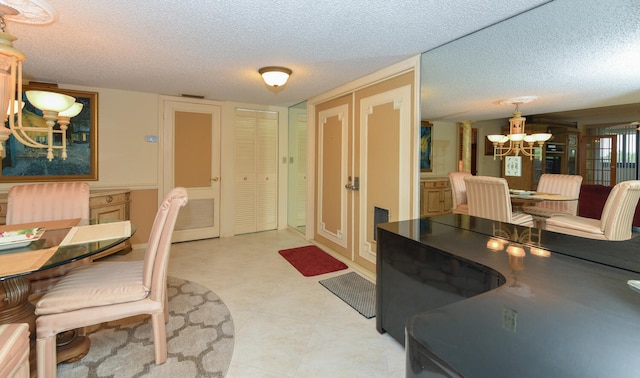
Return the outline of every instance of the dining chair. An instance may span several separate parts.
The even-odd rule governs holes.
[[[553,194],[557,194],[578,199],[583,178],[578,175],[554,174],[541,174],[536,191],[542,193]],[[546,218],[556,215],[577,215],[578,205],[578,200],[573,201],[544,201],[538,202],[533,205],[523,205],[522,208],[524,212],[537,217]]]
[[[619,183],[614,186],[606,200],[602,214],[601,219],[595,219],[571,215],[559,215],[546,219],[546,230],[577,236],[588,238],[604,240],[627,240],[631,238],[632,234],[632,224],[634,213],[640,197],[640,180],[633,180]]]
[[[150,315],[152,324],[155,360],[156,364],[163,364],[167,357],[166,334],[165,323],[168,319],[166,284],[168,262],[171,244],[171,238],[179,211],[187,202],[186,188],[176,187],[166,195],[156,214],[143,260],[139,261],[113,262],[95,262],[81,266],[72,270],[66,275],[36,303],[36,335],[37,369],[39,377],[56,377],[56,335],[61,332],[142,314]]]
[[[472,174],[468,172],[450,172],[448,175],[452,191],[453,213],[456,214],[468,214],[468,204],[467,200],[466,187],[464,179],[466,177],[472,176]]]
[[[469,215],[523,226],[534,227],[533,217],[529,214],[513,212],[507,180],[503,178],[484,176],[469,176],[464,178],[467,194]]]
[[[71,219],[89,219],[90,215],[89,203],[90,199],[90,188],[87,182],[51,182],[13,186],[8,191],[7,213],[6,220],[7,225]],[[27,275],[31,285],[30,294],[38,295],[46,291],[56,283],[58,279],[71,269],[75,267],[90,262],[86,260]]]
[[[47,221],[79,218],[88,219],[90,215],[89,206],[90,188],[87,182],[53,182],[49,183],[28,184],[10,187],[8,196],[6,222],[8,225],[41,221]]]
[[[21,378],[30,378],[30,373],[29,355],[30,351],[29,328],[27,323],[11,323],[7,324],[0,324],[0,377]]]

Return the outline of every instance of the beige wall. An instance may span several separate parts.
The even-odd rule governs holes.
[[[131,218],[138,230],[132,239],[133,244],[145,244],[154,218],[158,203],[158,190],[162,178],[159,163],[159,143],[150,143],[145,141],[145,136],[151,135],[160,137],[160,95],[151,93],[125,91],[119,90],[59,84],[61,88],[98,92],[98,140],[99,180],[88,182],[92,189],[117,189],[124,188],[132,190]],[[280,157],[279,172],[279,229],[286,227],[286,184],[287,176],[286,163],[282,163],[282,158],[287,156],[287,136],[288,108],[272,107],[228,102],[223,105],[221,168],[222,183],[221,236],[233,236],[233,142],[234,138],[233,111],[236,107],[264,110],[278,111],[280,115],[279,124],[279,153]],[[14,183],[1,183],[0,192],[6,192]]]

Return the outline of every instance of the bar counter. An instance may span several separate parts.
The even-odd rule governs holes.
[[[387,332],[406,347],[407,359],[406,377],[454,376],[481,377],[631,377],[640,375],[640,359],[636,347],[640,341],[640,294],[627,285],[627,280],[640,280],[640,236],[635,233],[630,241],[609,242],[587,239],[457,214],[378,225],[378,233],[376,326],[379,332]]]

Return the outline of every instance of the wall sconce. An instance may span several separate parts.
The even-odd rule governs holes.
[[[284,67],[272,66],[267,67],[259,68],[258,72],[262,75],[263,79],[266,84],[275,88],[282,86],[286,83],[289,77],[292,73],[292,70]]]
[[[44,3],[37,5],[40,12],[34,13],[29,10],[35,5],[27,1],[20,5],[26,9],[20,10],[5,6],[0,6],[0,109],[7,109],[9,129],[0,125],[0,158],[6,157],[5,144],[11,134],[18,141],[28,147],[47,149],[47,158],[50,162],[53,158],[53,149],[62,149],[61,157],[66,160],[66,130],[69,123],[67,119],[62,121],[67,123],[58,130],[53,130],[60,113],[72,107],[75,102],[75,98],[57,93],[42,91],[29,91],[25,93],[30,103],[42,111],[47,125],[46,129],[38,127],[29,127],[23,126],[22,119],[23,96],[22,85],[22,62],[26,59],[25,55],[12,45],[17,38],[5,31],[5,16],[12,17],[13,21],[34,24],[44,24],[53,22],[57,17],[55,10]],[[62,134],[62,141],[60,145],[53,145],[53,134]],[[46,144],[36,141],[32,135],[41,135],[46,132]]]

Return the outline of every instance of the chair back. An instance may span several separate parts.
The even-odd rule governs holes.
[[[41,221],[50,221],[79,218],[88,219],[90,215],[89,207],[90,187],[86,182],[54,182],[50,183],[31,184],[14,186],[9,189],[8,198],[6,224],[14,224],[27,223]]]
[[[467,204],[467,196],[466,187],[464,179],[466,177],[472,176],[472,174],[468,172],[450,172],[448,175],[452,191],[452,199],[454,212],[460,205]]]
[[[469,176],[464,178],[466,187],[469,215],[503,222],[512,223],[512,208],[507,181],[503,178],[484,176]]]
[[[582,176],[577,175],[555,174],[542,174],[537,187],[537,192],[563,195],[568,197],[579,198],[580,190],[583,178]],[[566,213],[572,215],[577,215],[578,205],[578,201],[544,201],[536,205],[536,206],[560,213]]]
[[[173,231],[180,208],[186,205],[187,201],[187,193],[185,188],[181,187],[175,187],[165,197],[158,210],[151,230],[149,239],[144,258],[143,285],[150,290],[150,299],[157,301],[163,301],[166,289],[166,282],[167,268]]]
[[[601,227],[607,240],[627,240],[631,238],[632,232],[632,224],[634,213],[640,197],[640,180],[633,180],[619,183],[612,189],[608,197],[603,210],[601,220]]]

